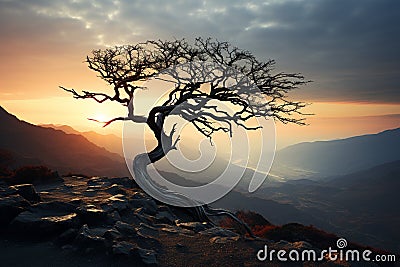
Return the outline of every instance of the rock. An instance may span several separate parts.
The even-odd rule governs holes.
[[[230,242],[238,241],[240,237],[239,236],[233,237],[226,237],[216,236],[211,238],[210,239],[210,243],[222,243],[222,244]]]
[[[178,243],[174,246],[179,249],[185,248],[185,246],[183,244],[179,243]]]
[[[132,237],[133,236],[137,237],[137,232],[135,228],[131,225],[120,221],[118,221],[115,225],[114,227],[121,233],[124,235]]]
[[[39,236],[56,234],[64,231],[67,229],[77,226],[79,221],[76,213],[63,214],[63,215],[57,213],[53,214],[48,212],[44,213],[40,212],[24,211],[17,216],[10,224],[10,228],[16,233],[26,235],[33,237],[39,237]]]
[[[132,179],[128,177],[112,177],[114,178],[109,178],[108,180],[111,184],[115,184],[120,185],[126,188],[133,188],[137,187],[137,186],[133,179]]]
[[[149,223],[151,222],[151,218],[145,214],[136,211],[134,212],[128,209],[119,213],[121,217],[121,221],[123,221],[123,222],[135,225],[139,225],[141,223]]]
[[[195,231],[193,232],[198,232],[203,231],[209,228],[207,223],[206,222],[200,223],[202,222],[184,222],[183,223],[179,223],[175,224],[179,227],[181,227],[187,229]]]
[[[126,192],[121,185],[116,184],[112,184],[112,185],[104,190],[105,191],[110,194],[112,195],[116,195],[120,194],[125,195],[126,193]]]
[[[133,192],[133,193],[130,197],[130,199],[143,199],[147,197],[146,194],[140,191],[136,191],[138,192]]]
[[[2,178],[0,181],[0,190],[1,192],[1,188],[6,187],[8,187],[7,181],[6,183]]]
[[[138,248],[136,244],[133,244],[126,241],[116,242],[112,247],[112,253],[115,255],[120,255],[131,256],[135,255],[135,252],[137,249]]]
[[[103,234],[103,236],[107,241],[112,241],[118,238],[122,237],[122,235],[116,228],[113,228],[108,230]]]
[[[78,230],[76,229],[70,228],[72,229],[69,229],[64,232],[56,239],[55,243],[59,245],[64,245],[73,241],[76,237],[78,233]]]
[[[4,197],[12,195],[17,193],[17,190],[12,186],[10,187],[4,183],[0,185],[0,196],[1,198]]]
[[[173,223],[178,219],[172,212],[168,211],[159,211],[155,216],[157,221],[164,223]]]
[[[222,237],[236,237],[240,235],[236,233],[227,229],[222,228],[218,227],[212,227],[212,228],[199,232],[201,234],[205,235],[209,235],[213,237],[217,236]]]
[[[179,234],[190,235],[190,236],[195,234],[193,231],[183,228],[173,225],[165,224],[158,224],[155,226],[157,226],[159,230],[167,233],[174,234]]]
[[[155,215],[157,212],[157,208],[158,208],[156,203],[153,199],[139,198],[137,199],[131,199],[130,198],[129,203],[132,208],[141,208],[145,211],[144,212],[150,215]]]
[[[108,212],[106,223],[110,225],[112,225],[116,223],[117,221],[121,221],[121,217],[118,211],[114,211],[112,212]]]
[[[275,244],[278,244],[276,245],[285,246],[290,246],[291,244],[291,243],[285,240],[281,240]]]
[[[96,196],[98,192],[98,190],[94,189],[88,189],[84,191],[83,194],[84,196],[91,197]]]
[[[134,211],[134,215],[135,214],[141,217],[142,219],[149,220],[152,222],[153,222],[155,218],[154,216],[149,214],[145,208],[141,207],[140,208],[136,208]]]
[[[76,207],[82,204],[83,203],[82,199],[78,198],[75,198],[71,199],[69,202],[68,200],[68,204],[70,204]]]
[[[31,184],[21,184],[19,185],[12,186],[9,188],[16,190],[16,192],[27,200],[32,203],[35,203],[41,201],[40,195],[37,193],[33,185]]]
[[[155,228],[143,223],[140,223],[139,227],[137,228],[136,229],[138,235],[144,238],[149,239],[157,239],[159,236],[159,232],[157,228]]]
[[[107,217],[107,213],[102,209],[100,209],[93,205],[84,205],[86,206],[82,206],[77,209],[77,212],[83,223],[91,225],[96,225],[101,224],[106,221]]]
[[[305,241],[296,241],[298,242],[293,242],[292,245],[294,248],[301,250],[310,249],[314,247],[309,243]]]
[[[156,259],[157,254],[154,250],[150,250],[141,248],[138,248],[138,253],[143,262],[148,265],[157,265],[157,257]]]
[[[105,238],[95,235],[90,229],[87,224],[86,224],[81,227],[74,241],[74,245],[79,247],[82,248],[104,249],[106,245],[105,244]]]
[[[110,201],[119,201],[126,200],[126,199],[125,195],[121,194],[118,194],[113,196],[107,199]]]
[[[69,244],[62,246],[61,249],[66,250],[75,250],[77,249],[73,246]]]
[[[106,187],[110,185],[111,185],[111,183],[107,177],[93,177],[87,181],[87,185],[90,186],[99,186]]]
[[[125,196],[121,194],[117,194],[117,195],[111,197],[107,199],[108,205],[109,205],[115,210],[122,211],[127,209],[128,207],[128,202],[125,197]]]
[[[43,202],[30,206],[28,210],[21,213],[12,221],[10,226],[12,230],[16,231],[18,233],[26,233],[32,236],[38,236],[44,233],[49,234],[53,234],[60,233],[70,228],[78,226],[79,222],[79,218],[75,212],[75,208],[73,205],[59,201],[52,201],[50,202]]]
[[[32,211],[48,213],[55,213],[64,214],[71,213],[76,211],[76,206],[72,204],[66,202],[58,201],[51,201],[47,202],[42,202],[32,205],[31,209]]]
[[[105,233],[110,229],[106,227],[91,227],[90,230],[90,232],[92,235],[99,236],[103,237]]]
[[[30,205],[30,203],[25,199],[19,195],[13,195],[6,197],[0,198],[0,226],[4,226],[9,224],[16,216],[27,209]]]
[[[140,258],[142,262],[146,264],[147,265],[153,265],[153,266],[157,265],[157,257],[156,259],[157,254],[154,250],[148,249],[144,249],[137,246],[137,244],[132,243],[125,241],[119,241],[121,242],[116,242],[112,247],[112,253],[115,255],[120,255],[137,258]]]

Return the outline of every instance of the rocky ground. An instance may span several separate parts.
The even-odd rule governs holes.
[[[49,183],[33,185],[25,184],[11,186],[0,180],[0,265],[9,266],[159,266],[266,266],[265,262],[257,261],[256,253],[267,244],[269,249],[296,249],[300,251],[314,246],[306,241],[293,242],[253,239],[242,236],[231,230],[196,221],[188,210],[166,206],[157,202],[147,195],[130,178],[85,177],[71,176]],[[346,263],[332,262],[327,260],[317,265],[309,262],[288,264],[289,263],[269,262],[268,266],[350,266]]]

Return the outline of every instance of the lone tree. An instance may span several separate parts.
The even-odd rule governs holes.
[[[233,124],[248,130],[258,129],[246,124],[251,118],[260,117],[268,117],[286,123],[304,124],[301,110],[306,104],[302,102],[291,101],[287,99],[288,92],[308,82],[301,74],[295,73],[274,72],[275,60],[260,61],[250,52],[238,48],[226,42],[221,42],[210,39],[197,38],[192,44],[184,40],[163,41],[159,40],[92,51],[92,55],[85,57],[89,68],[97,73],[100,78],[111,86],[110,94],[101,92],[81,91],[60,87],[78,99],[92,99],[99,103],[110,101],[118,102],[127,107],[129,114],[125,117],[118,117],[104,122],[104,127],[115,121],[131,121],[137,123],[145,123],[153,132],[158,144],[152,151],[136,156],[133,163],[135,178],[151,188],[155,186],[150,180],[146,168],[150,164],[162,159],[170,150],[175,149],[178,138],[173,139],[175,128],[168,134],[163,130],[165,119],[171,115],[178,115],[187,120],[202,134],[211,139],[215,132],[220,131],[231,133]],[[162,105],[154,106],[146,116],[139,116],[134,114],[134,95],[137,90],[143,89],[143,82],[158,75],[172,66],[189,64],[189,78],[170,73],[175,79],[175,86],[168,91],[168,98]],[[226,85],[224,78],[227,70],[231,70],[248,78],[262,96],[262,101],[256,105],[252,105],[239,93]],[[200,205],[191,209],[198,219],[212,223],[208,216],[224,214],[230,216],[244,226],[251,233],[246,225],[228,211],[211,209],[206,205]],[[225,67],[220,75],[213,75],[208,79],[210,71],[199,68],[192,68],[194,62],[211,62]],[[210,103],[216,101],[236,107],[234,113],[229,113]],[[200,90],[203,83],[209,84],[209,90]],[[168,197],[175,198],[183,198],[172,193]],[[239,87],[243,79],[236,76]],[[197,80],[196,75],[204,77]],[[154,190],[165,190],[157,188]]]

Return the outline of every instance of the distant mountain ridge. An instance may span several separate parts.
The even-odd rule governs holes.
[[[112,153],[92,143],[82,136],[75,134],[68,134],[62,131],[38,126],[20,120],[15,116],[7,112],[4,108],[0,107],[0,149],[11,153],[14,158],[14,167],[27,164],[42,164],[59,171],[63,173],[69,172],[82,173],[89,175],[98,175],[123,176],[129,174],[122,157],[115,153]]]
[[[293,169],[298,169],[315,173],[315,175],[320,177],[324,176],[341,175],[357,171],[393,161],[400,160],[400,128],[388,130],[375,134],[371,134],[330,141],[323,141],[309,142],[293,145],[278,151],[275,159],[276,163]]]
[[[51,128],[63,131],[68,134],[77,134],[83,136],[91,142],[101,147],[103,147],[109,151],[114,153],[118,153],[121,156],[123,156],[122,142],[121,138],[113,134],[101,134],[94,131],[85,131],[81,132],[76,130],[73,127],[66,125],[44,124],[38,125],[46,128]]]

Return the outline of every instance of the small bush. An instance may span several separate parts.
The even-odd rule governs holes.
[[[268,232],[278,227],[279,226],[271,225],[257,225],[253,227],[252,226],[252,230],[254,234],[255,235],[259,237],[266,237]]]
[[[12,172],[9,168],[9,167],[13,161],[13,157],[11,153],[5,150],[0,149],[0,177],[9,177],[12,173]]]
[[[250,211],[236,211],[236,216],[241,220],[248,225],[255,235],[258,236],[263,237],[267,231],[268,231],[277,227],[273,225],[261,215],[257,213]],[[219,222],[220,226],[226,228],[232,229],[243,234],[247,233],[243,229],[239,224],[229,217],[226,217]]]
[[[10,185],[21,184],[29,183],[30,184],[36,184],[52,182],[56,181],[61,179],[57,172],[52,170],[45,166],[25,166],[16,170],[13,175],[6,179]]]
[[[0,166],[0,177],[10,177],[12,175],[12,171],[11,171],[6,167]]]

